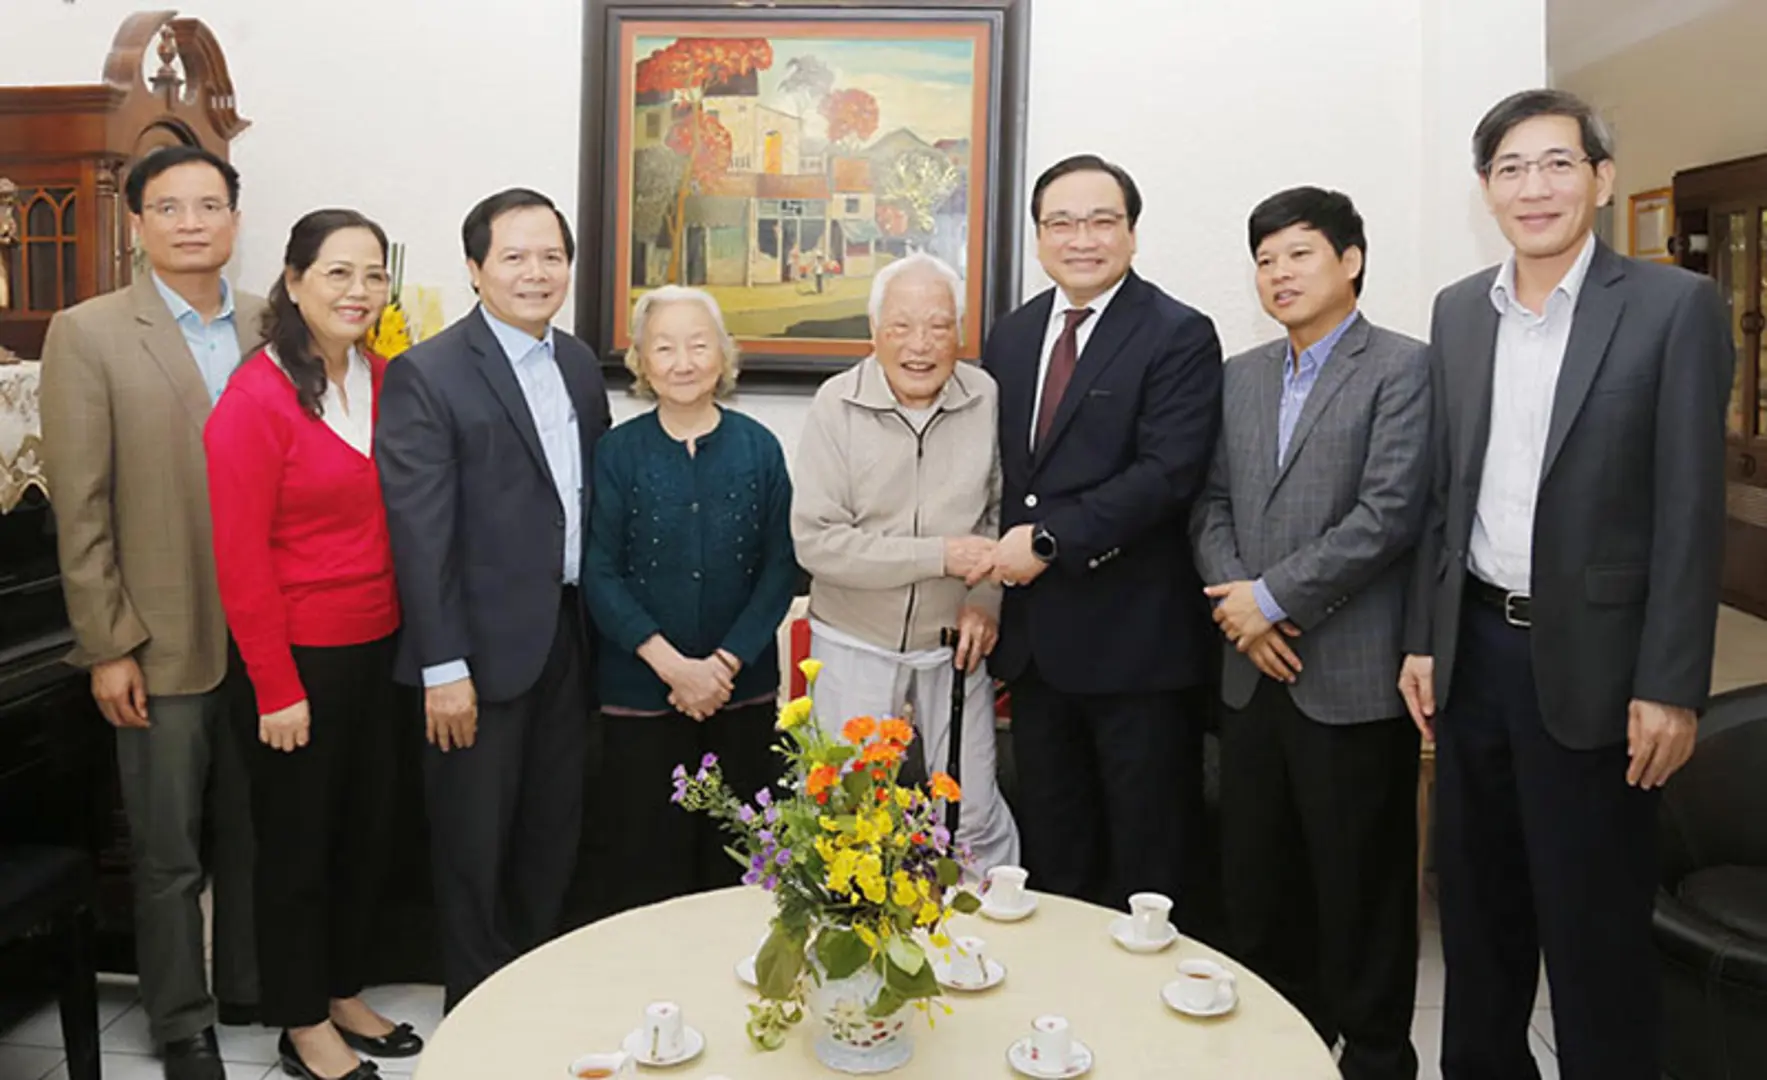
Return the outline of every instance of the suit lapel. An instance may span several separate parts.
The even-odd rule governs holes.
[[[1032,468],[1034,472],[1047,458],[1078,410],[1088,391],[1120,352],[1140,323],[1139,307],[1145,299],[1140,279],[1131,272],[1124,281],[1122,287],[1105,310],[1077,360],[1073,375],[1064,393],[1048,433],[1036,446]],[[1038,344],[1040,361],[1041,339]],[[1039,385],[1034,392],[1042,393]]]
[[[1549,474],[1555,461],[1596,377],[1625,306],[1620,291],[1612,287],[1624,277],[1624,262],[1604,246],[1599,245],[1576,306],[1572,328],[1555,390],[1546,446],[1541,469],[1542,480]]]
[[[205,424],[212,407],[208,389],[180,329],[150,276],[144,273],[132,286],[134,317],[140,327],[143,347],[171,384],[176,396],[199,431]]]
[[[1000,418],[1003,457],[1013,455],[1016,460],[1025,460],[1030,454],[1031,421],[1036,399],[1041,390],[1039,378],[1041,351],[1053,304],[1054,290],[1049,290],[1028,302],[1018,323],[1018,340],[1008,343],[1002,351],[1005,358],[994,373],[1001,393]]]
[[[1290,438],[1288,448],[1271,488],[1272,496],[1287,475],[1308,437],[1332,399],[1349,380],[1359,362],[1359,355],[1366,348],[1371,332],[1366,319],[1359,318],[1340,340],[1327,359],[1307,397]],[[1278,386],[1280,387],[1281,372],[1279,367]],[[1274,461],[1276,456],[1273,452],[1269,457]]]
[[[478,369],[507,413],[534,462],[553,487],[556,483],[550,471],[532,414],[507,355],[481,313],[475,310],[469,327],[468,340],[478,356]]]
[[[1450,401],[1459,398],[1471,409],[1470,422],[1460,427],[1460,444],[1453,458],[1462,463],[1465,470],[1461,478],[1469,491],[1477,492],[1489,437],[1495,360],[1500,316],[1490,298],[1490,285],[1495,279],[1494,272],[1473,297],[1466,340],[1467,348],[1465,364],[1451,358],[1447,366],[1450,380],[1458,373],[1466,381],[1459,387],[1460,393],[1450,395]]]

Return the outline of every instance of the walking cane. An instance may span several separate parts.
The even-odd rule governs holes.
[[[965,705],[965,692],[966,674],[958,648],[961,636],[957,628],[947,627],[940,630],[940,646],[952,648],[953,652],[953,677],[951,695],[951,711],[946,772],[961,788],[961,751]],[[946,824],[954,846],[961,818],[961,798],[948,803]]]

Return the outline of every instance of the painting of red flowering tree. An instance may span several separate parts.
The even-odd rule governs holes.
[[[629,312],[644,292],[670,283],[704,288],[715,296],[747,356],[853,358],[868,352],[870,332],[866,311],[872,278],[889,263],[918,251],[934,254],[959,271],[972,291],[964,347],[975,355],[988,288],[990,217],[1002,209],[986,197],[998,154],[1001,120],[993,67],[1000,62],[999,23],[982,16],[876,22],[850,12],[824,20],[807,18],[794,6],[792,13],[696,20],[623,19],[609,63],[617,65],[618,97],[608,101],[612,185],[593,212],[605,213],[609,302],[599,314],[611,352],[627,348]]]

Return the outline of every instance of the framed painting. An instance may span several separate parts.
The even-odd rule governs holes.
[[[1629,254],[1638,258],[1667,263],[1675,261],[1669,245],[1674,231],[1671,187],[1632,194],[1629,200]]]
[[[987,327],[1017,302],[1023,236],[1025,76],[1029,0],[911,0],[874,7],[836,6],[821,0],[788,0],[763,7],[670,0],[589,0],[586,21],[576,329],[612,367],[623,363],[632,308],[644,293],[666,284],[690,285],[713,294],[743,352],[744,372],[825,376],[870,352],[868,304],[872,280],[888,264],[917,251],[938,255],[962,276],[967,299],[960,356],[976,358]]]

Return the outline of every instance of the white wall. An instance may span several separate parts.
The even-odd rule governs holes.
[[[1245,5],[1203,0],[1033,0],[1028,158],[1032,175],[1068,152],[1094,151],[1121,162],[1138,178],[1146,198],[1137,266],[1149,277],[1215,317],[1230,353],[1276,333],[1257,307],[1244,231],[1246,214],[1263,195],[1302,182],[1338,187],[1355,197],[1369,224],[1371,252],[1366,308],[1380,322],[1422,334],[1435,289],[1502,252],[1478,204],[1467,145],[1477,116],[1504,93],[1544,81],[1544,0],[1275,0]],[[245,184],[239,278],[260,291],[274,278],[288,225],[318,205],[352,205],[375,217],[410,248],[407,282],[446,285],[446,314],[457,318],[471,301],[459,253],[458,222],[477,197],[516,182],[543,190],[575,213],[582,0],[501,0],[496,5],[455,0],[213,0],[182,12],[206,20],[227,52],[243,115],[255,123],[235,144]],[[96,82],[114,28],[141,0],[7,0],[2,83]],[[1026,295],[1047,284],[1027,250]]]

